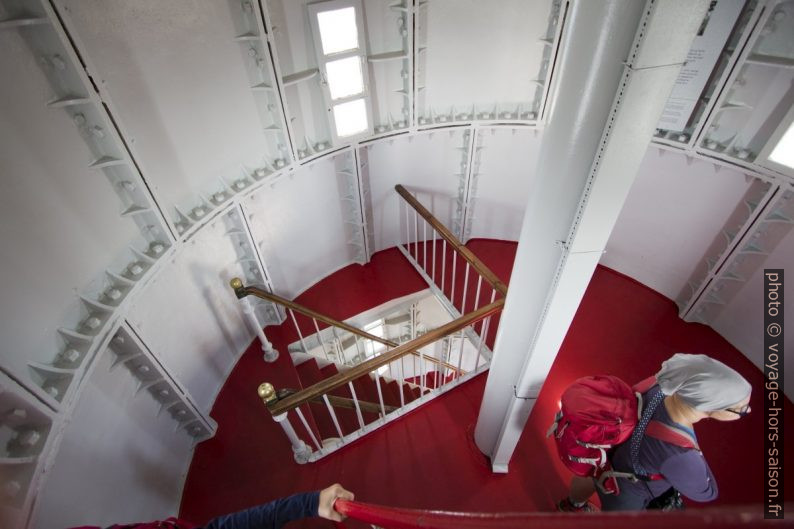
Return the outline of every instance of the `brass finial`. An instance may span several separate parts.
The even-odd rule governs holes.
[[[237,277],[236,277],[230,280],[230,286],[235,290],[237,290],[243,287],[243,283],[241,279]]]
[[[267,404],[276,400],[277,398],[274,386],[268,382],[264,382],[259,386],[257,391],[260,398]]]

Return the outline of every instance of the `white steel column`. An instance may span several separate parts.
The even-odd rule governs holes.
[[[655,129],[659,117],[708,5],[708,0],[672,0],[640,2],[633,0],[574,0],[567,17],[557,89],[549,124],[545,129],[537,169],[537,183],[527,205],[508,294],[497,337],[489,375],[475,433],[476,445],[491,458],[493,472],[505,472],[521,432],[596,266]]]

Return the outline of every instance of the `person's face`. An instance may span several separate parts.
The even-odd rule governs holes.
[[[721,421],[734,421],[750,413],[751,409],[749,405],[750,397],[750,396],[738,403],[723,410],[709,412],[708,417]]]

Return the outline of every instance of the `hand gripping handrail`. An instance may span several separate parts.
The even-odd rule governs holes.
[[[257,287],[245,286],[239,278],[234,278],[229,282],[238,299],[251,295],[277,304],[293,310],[308,317],[339,328],[358,336],[377,342],[392,348],[397,347],[398,343],[374,335],[343,322],[329,317],[302,305]],[[423,356],[414,350],[409,353],[427,361],[454,371],[461,375],[466,374],[465,371],[447,362],[428,356]]]
[[[507,286],[470,250],[443,224],[409,192],[402,185],[398,184],[395,189],[399,195],[403,197],[410,206],[422,217],[452,246],[453,250],[460,254],[479,274],[495,290],[503,296],[507,295]]]
[[[669,529],[673,526],[677,529],[710,527],[722,529],[746,529],[758,527],[768,523],[771,528],[794,527],[794,520],[763,520],[763,506],[699,509],[671,512],[654,511],[582,513],[551,513],[535,512],[513,513],[481,513],[442,511],[396,508],[340,499],[336,499],[334,506],[335,510],[345,516],[387,529],[596,529]],[[337,522],[335,526],[344,528],[344,524]]]

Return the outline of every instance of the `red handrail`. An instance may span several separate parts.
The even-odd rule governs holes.
[[[721,529],[746,529],[767,523],[776,528],[794,527],[794,520],[763,520],[763,506],[759,505],[737,508],[721,508],[699,509],[671,512],[652,511],[595,513],[542,513],[536,512],[514,513],[473,513],[396,508],[345,500],[337,499],[333,508],[345,516],[388,529],[606,529],[670,529],[713,527]],[[344,525],[337,523],[337,528]]]

